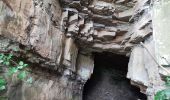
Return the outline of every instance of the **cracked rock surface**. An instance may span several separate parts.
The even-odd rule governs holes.
[[[127,78],[130,79],[132,85],[134,85],[140,88],[141,92],[147,95],[148,100],[153,100],[154,94],[159,90],[163,88],[162,85],[163,83],[159,74],[159,68],[143,47],[139,45],[141,41],[152,53],[155,57],[154,48],[154,43],[152,33],[153,33],[152,20],[151,14],[152,10],[151,0],[0,0],[0,52],[11,52],[14,47],[20,48],[18,52],[14,52],[14,55],[19,58],[22,57],[27,62],[31,64],[31,69],[33,73],[29,74],[34,78],[32,86],[28,86],[24,83],[20,82],[16,83],[15,81],[8,84],[8,90],[4,94],[10,97],[10,100],[82,100],[82,95],[83,87],[87,80],[90,78],[94,68],[94,57],[93,52],[108,52],[130,57],[128,67]],[[5,74],[0,72],[1,76]],[[29,52],[24,52],[28,49]]]

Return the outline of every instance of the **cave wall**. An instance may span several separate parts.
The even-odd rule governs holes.
[[[1,47],[1,53],[8,52],[14,49],[12,48],[16,48],[20,51],[14,53],[15,57],[23,58],[30,63],[28,64],[34,69],[29,69],[33,71],[30,75],[33,79],[33,84],[30,85],[24,82],[21,82],[15,79],[15,75],[13,80],[7,79],[9,84],[5,94],[1,94],[9,97],[9,100],[70,100],[74,99],[80,100],[80,94],[81,86],[82,82],[77,79],[75,72],[75,66],[78,49],[71,38],[66,38],[62,32],[60,28],[61,27],[61,23],[62,9],[60,5],[59,0],[17,0],[4,0],[0,2],[0,33],[1,37],[0,41]],[[29,53],[23,52],[21,51],[30,51]],[[5,76],[5,72],[0,74]]]
[[[24,83],[18,82],[11,82],[7,91],[5,94],[11,98],[15,98],[15,100],[31,100],[40,100],[82,100],[82,89],[84,84],[90,77],[93,72],[94,64],[92,52],[101,52],[105,51],[122,55],[130,56],[130,61],[129,61],[127,78],[131,79],[131,83],[139,87],[143,93],[147,94],[149,100],[153,100],[154,93],[162,88],[162,82],[158,71],[158,67],[153,60],[148,54],[146,50],[139,43],[143,42],[146,47],[154,54],[154,42],[152,36],[152,19],[151,15],[152,11],[152,4],[151,0],[1,0],[0,5],[0,52],[9,52],[14,50],[12,48],[16,47],[20,50],[14,53],[15,56],[24,58],[24,60],[31,64],[31,69],[33,73],[30,74],[34,80],[33,84],[29,86]],[[24,52],[27,48],[30,52]]]
[[[1,32],[0,34],[10,38],[21,43],[26,45],[30,45],[34,47],[38,53],[44,57],[52,59],[56,59],[59,60],[61,50],[58,48],[62,47],[62,34],[59,28],[60,24],[61,16],[61,11],[62,11],[58,0],[47,0],[49,1],[43,0],[45,1],[37,0],[23,0],[25,1],[19,0],[2,0],[4,1],[0,1],[1,5],[1,27]]]

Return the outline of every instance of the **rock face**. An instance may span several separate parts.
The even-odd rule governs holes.
[[[8,96],[10,100],[82,100],[82,96],[83,86],[90,77],[93,72],[94,65],[93,52],[104,52],[104,51],[123,55],[130,56],[130,60],[128,66],[127,78],[130,78],[132,84],[140,88],[142,93],[146,94],[148,96],[148,100],[153,100],[153,97],[156,92],[164,87],[162,85],[163,83],[159,74],[159,70],[158,66],[143,47],[139,45],[142,41],[144,44],[152,53],[155,57],[154,43],[152,33],[153,33],[152,26],[152,20],[151,13],[152,9],[150,0],[0,0],[0,52],[10,52],[14,47],[19,49],[19,51],[13,54],[17,57],[21,57],[31,65],[32,74],[29,75],[33,77],[33,83],[29,86],[25,83],[13,81],[8,84],[9,89],[3,94]],[[29,52],[23,52],[27,50]],[[0,74],[4,75],[4,73],[0,73]]]

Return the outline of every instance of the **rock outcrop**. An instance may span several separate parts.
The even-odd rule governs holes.
[[[151,0],[2,0],[0,3],[0,52],[10,52],[14,47],[19,48],[19,51],[13,53],[17,57],[21,57],[31,65],[30,70],[33,72],[29,75],[33,77],[33,84],[29,87],[26,83],[16,82],[12,82],[8,85],[9,87],[5,95],[8,95],[10,100],[82,100],[82,92],[84,84],[90,77],[93,72],[94,65],[93,52],[101,52],[105,51],[122,55],[129,56],[130,58],[127,77],[130,79],[132,84],[140,88],[142,93],[146,94],[148,96],[148,100],[152,100],[155,93],[162,88],[163,83],[159,74],[159,69],[157,64],[153,60],[145,49],[140,44],[140,42],[144,42],[144,44],[152,53],[155,57],[154,48],[154,43],[152,33],[153,33],[151,12],[152,10]],[[27,50],[28,48],[28,52],[23,52]]]

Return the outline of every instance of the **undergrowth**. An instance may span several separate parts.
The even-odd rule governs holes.
[[[3,72],[4,74],[0,76],[0,92],[7,89],[7,85],[8,83],[6,77],[10,78],[8,77],[10,77],[11,79],[14,74],[16,75],[18,80],[21,80],[25,82],[32,83],[32,79],[31,77],[27,77],[27,76],[29,72],[25,69],[30,66],[23,61],[17,61],[13,60],[15,59],[12,53],[7,54],[1,53],[0,54],[0,72]],[[3,71],[5,70],[3,70],[4,68],[7,69],[4,73]]]
[[[154,98],[154,100],[170,100],[170,76],[166,76],[165,79],[165,84],[167,88],[163,90],[157,92]]]

